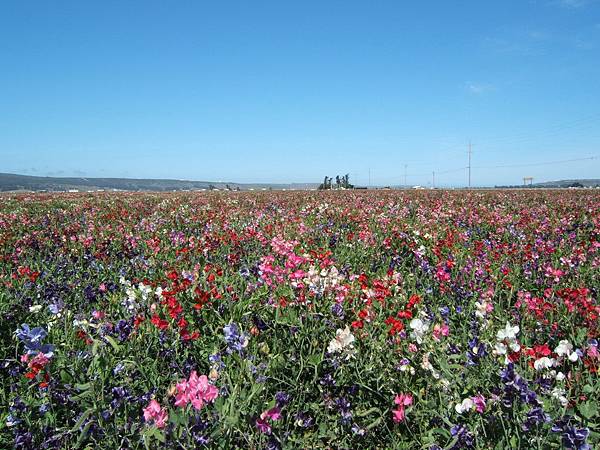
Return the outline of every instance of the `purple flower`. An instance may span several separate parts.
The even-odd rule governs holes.
[[[566,415],[564,418],[556,421],[552,428],[553,432],[561,433],[562,441],[564,447],[569,449],[578,450],[591,450],[591,446],[587,442],[587,438],[589,435],[589,428],[577,428],[572,422],[572,417]]]
[[[472,448],[473,446],[474,438],[465,425],[460,424],[452,427],[451,430],[451,435],[456,438],[456,443],[450,449]]]
[[[280,391],[275,394],[275,398],[277,406],[281,408],[286,405],[289,401],[290,399],[290,395],[285,392],[281,391]]]
[[[240,333],[238,325],[233,323],[227,325],[223,327],[224,337],[228,347],[227,352],[232,353],[235,351],[241,354],[243,350],[247,345],[248,341],[248,337],[245,333]]]
[[[42,344],[43,339],[47,336],[47,331],[40,327],[38,327],[31,329],[28,324],[22,324],[21,328],[17,328],[16,333],[17,338],[23,343],[29,355],[34,355],[38,353],[42,353],[48,357],[52,357],[54,349],[54,346],[49,344]]]
[[[120,342],[124,342],[128,338],[132,330],[132,325],[129,321],[123,320],[119,320],[115,328],[115,332],[118,334]]]
[[[331,312],[337,317],[340,319],[343,319],[345,315],[344,314],[343,307],[338,303],[334,303],[331,308]]]

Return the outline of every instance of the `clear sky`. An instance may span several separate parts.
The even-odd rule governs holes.
[[[570,178],[600,178],[600,159],[529,166],[525,165],[600,156],[600,0],[355,1],[198,1],[37,1],[7,0],[0,2],[0,171],[34,175],[144,177],[247,182],[319,182],[323,176],[350,173],[351,181],[367,185],[370,167],[372,184],[402,184],[406,165],[408,184],[429,184],[436,170],[436,185],[466,185],[467,143],[472,140],[473,185],[520,184],[524,175],[539,181]]]

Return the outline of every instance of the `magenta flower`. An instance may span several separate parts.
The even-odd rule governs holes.
[[[260,418],[256,420],[256,426],[258,430],[262,433],[266,434],[270,434],[271,432],[271,427],[268,422],[264,419]]]
[[[413,396],[410,394],[406,394],[402,393],[395,396],[394,403],[397,405],[408,406],[412,405],[413,401]]]
[[[485,411],[486,403],[484,396],[480,394],[473,397],[472,398],[473,403],[475,408],[478,413],[482,413]]]
[[[168,414],[166,410],[162,409],[160,405],[156,400],[152,399],[147,407],[143,411],[145,421],[149,422],[153,421],[157,428],[161,428],[165,427],[168,418]]]
[[[396,395],[394,401],[395,404],[398,405],[398,409],[392,410],[393,419],[395,423],[399,423],[405,420],[406,415],[405,414],[405,407],[412,405],[413,401],[413,396],[410,394],[401,393]]]
[[[259,431],[266,434],[271,434],[271,427],[268,420],[273,421],[278,421],[281,417],[281,411],[278,407],[274,407],[265,411],[264,411],[256,421],[256,426]]]

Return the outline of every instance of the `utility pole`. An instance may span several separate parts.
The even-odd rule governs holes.
[[[432,187],[435,188],[435,171],[433,171],[432,174]]]
[[[471,163],[472,147],[471,142],[469,139],[468,154],[468,187],[471,188]]]
[[[404,186],[406,189],[407,185],[407,164],[404,164]]]

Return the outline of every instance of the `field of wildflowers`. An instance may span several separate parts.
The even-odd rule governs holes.
[[[591,191],[343,192],[37,194],[0,196],[0,448],[224,448],[342,448],[473,449],[546,448],[592,449],[600,446],[599,382],[600,196]]]

